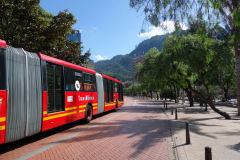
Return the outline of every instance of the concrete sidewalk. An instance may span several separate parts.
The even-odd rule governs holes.
[[[234,120],[226,120],[221,116],[215,112],[209,107],[207,112],[204,111],[205,107],[201,107],[198,103],[194,104],[194,107],[190,107],[188,102],[183,105],[182,103],[176,104],[173,102],[165,101],[168,103],[168,107],[167,111],[164,107],[164,101],[158,101],[156,102],[163,111],[167,117],[171,120],[172,128],[174,135],[175,144],[175,149],[177,153],[177,159],[182,160],[205,160],[205,147],[208,146],[212,148],[212,160],[236,160],[240,159],[240,116],[237,116],[237,108],[226,106],[216,106],[217,108],[230,114]],[[186,145],[186,130],[185,128],[187,120],[189,122],[190,130],[190,136],[191,144]],[[171,106],[178,109],[178,120],[175,120],[175,110],[171,116]]]

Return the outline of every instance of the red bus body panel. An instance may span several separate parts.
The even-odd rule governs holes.
[[[0,90],[0,100],[1,98],[0,103],[0,144],[3,143],[7,142],[6,141],[6,129],[7,113],[7,91],[5,90]]]
[[[96,71],[86,68],[70,63],[59,59],[55,58],[39,53],[38,52],[39,57],[43,60],[44,60],[58,64],[62,65],[76,69],[80,70],[94,74],[96,74]]]
[[[104,111],[108,111],[114,109],[115,107],[116,101],[118,101],[118,107],[121,107],[123,105],[123,101],[119,101],[118,97],[118,93],[113,93],[114,98],[114,102],[112,102],[106,103],[106,93],[104,93],[105,108]]]
[[[5,41],[0,39],[0,48],[7,48],[7,45]]]
[[[123,101],[119,101],[118,94],[119,93],[113,93],[113,98],[114,102],[106,103],[106,95],[104,92],[104,100],[105,104],[105,108],[104,112],[105,111],[111,110],[115,108],[115,103],[117,102],[115,102],[117,99],[118,103],[118,107],[121,107],[123,105]],[[106,75],[102,74],[103,78],[106,78],[118,83],[122,84],[122,82],[115,79]],[[110,95],[109,96],[110,98]]]
[[[43,102],[44,106],[43,107],[43,116],[42,131],[43,131],[57,127],[74,121],[82,119],[85,117],[85,109],[88,103],[92,105],[93,111],[93,115],[98,114],[97,103],[97,92],[65,92],[65,111],[63,111],[52,113],[47,114],[47,105],[46,101],[47,97],[47,92],[42,94],[44,95]],[[71,98],[71,101],[67,100]]]
[[[103,77],[111,80],[119,83],[122,84],[122,82],[110,77],[106,75],[102,74]]]

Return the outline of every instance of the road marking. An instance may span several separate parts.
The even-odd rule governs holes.
[[[36,155],[49,149],[61,143],[74,137],[91,129],[112,119],[120,115],[126,111],[124,111],[122,112],[117,114],[105,120],[100,122],[95,125],[93,125],[80,131],[66,137],[62,139],[52,143],[39,149],[32,152],[28,154],[18,158],[15,160],[25,160]],[[135,106],[136,102],[136,99],[134,103],[132,106]]]

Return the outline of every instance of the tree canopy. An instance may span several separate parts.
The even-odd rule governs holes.
[[[175,85],[192,92],[199,96],[202,100],[209,104],[212,109],[228,119],[231,117],[228,114],[217,109],[212,102],[212,98],[209,89],[209,87],[219,82],[219,77],[215,79],[211,78],[219,74],[222,68],[226,68],[230,65],[228,64],[233,62],[234,56],[233,50],[231,48],[231,41],[217,41],[207,36],[203,36],[198,34],[192,34],[190,33],[186,35],[172,35],[167,38],[164,44],[161,52],[154,48],[149,51],[146,55],[145,62],[141,65],[137,71],[137,75],[140,79],[140,81],[148,82],[149,84],[159,88],[161,85],[166,86],[166,84],[169,86],[175,84]],[[194,85],[202,85],[206,89],[207,95],[202,95],[199,91],[195,89]],[[234,72],[229,72],[230,76],[234,76]]]
[[[72,13],[68,12],[68,10],[61,11],[55,16],[52,14],[45,11],[39,4],[41,0],[4,0],[0,2],[0,38],[6,41],[8,45],[15,47],[23,48],[31,52],[38,52],[64,60],[77,64],[80,64],[80,57],[81,51],[80,42],[76,42],[72,40],[67,39],[68,35],[75,33],[75,31],[72,27],[77,21]]]
[[[134,8],[138,11],[142,11],[145,15],[145,21],[150,22],[150,24],[164,28],[167,26],[162,22],[169,21],[175,21],[175,27],[177,30],[181,28],[181,25],[188,23],[188,26],[192,27],[191,24],[196,25],[196,28],[200,29],[200,27],[205,26],[204,28],[207,28],[207,31],[218,28],[219,25],[224,26],[227,32],[233,39],[232,47],[235,49],[235,54],[237,89],[237,95],[238,103],[240,100],[240,46],[240,2],[237,0],[186,0],[182,1],[176,0],[156,0],[152,1],[146,0],[130,0],[130,7]],[[240,115],[240,102],[238,105],[238,115]],[[199,32],[198,34],[203,35],[207,34],[206,32]],[[211,56],[208,56],[208,60],[211,60]],[[202,23],[203,21],[208,23]],[[209,55],[213,55],[210,52]],[[198,23],[194,22],[198,21]]]
[[[203,21],[208,21],[207,26],[210,28],[216,25],[221,24],[225,26],[225,27],[231,35],[235,35],[235,38],[239,40],[240,14],[240,2],[236,0],[186,0],[182,1],[176,0],[155,0],[151,1],[147,0],[130,0],[130,7],[136,9],[136,11],[141,12],[145,15],[145,21],[149,22],[155,26],[159,26],[163,28],[168,27],[162,23],[168,21],[175,21],[175,27],[178,28],[183,23],[191,22],[196,20]]]

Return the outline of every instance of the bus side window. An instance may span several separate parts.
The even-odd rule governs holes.
[[[64,94],[62,93],[64,92],[63,88],[63,84],[62,79],[63,81],[63,74],[62,76],[63,71],[63,67],[61,66],[57,66],[56,64],[55,69],[55,83],[54,81],[55,85],[55,111],[64,111],[65,109],[65,107],[63,101],[64,100],[63,97]]]
[[[65,66],[64,71],[65,77],[64,75],[65,79],[65,89],[66,91],[70,91],[70,78],[69,69],[70,68],[66,67]]]
[[[70,91],[83,91],[82,80],[82,72],[77,70],[72,69],[71,68],[69,73],[70,75]]]
[[[104,86],[105,98],[105,102],[108,103],[109,103],[109,92],[108,79],[104,78]]]
[[[93,75],[93,91],[96,92],[97,91],[96,82],[96,75]]]
[[[5,58],[5,55],[4,54],[5,50],[3,48],[1,49],[0,47],[0,90],[6,90],[6,65],[5,60],[6,62]]]
[[[118,92],[118,100],[121,101],[121,92],[120,85],[122,84],[118,83],[117,82]]]
[[[109,95],[110,98],[110,102],[113,102],[113,84],[112,80],[107,81],[109,82],[109,91],[110,97]]]
[[[70,69],[70,91],[76,91],[75,88],[75,77],[73,69]]]
[[[49,65],[48,62],[46,67],[47,71],[47,88],[48,92],[47,103],[47,107],[48,113],[50,113],[54,112],[54,107],[55,109],[54,104],[54,70],[53,65]]]
[[[112,81],[113,93],[117,93],[117,89],[118,91],[117,87],[118,87],[116,82]]]
[[[82,83],[83,79],[82,81],[83,77],[82,79],[82,72],[80,71],[76,71],[75,69],[74,73],[75,77],[75,90],[77,86],[78,88],[79,86],[79,91],[83,91],[83,87]],[[79,84],[76,84],[76,83],[78,80]]]
[[[118,93],[118,83],[114,82],[115,86],[114,84],[114,92],[117,93]]]
[[[83,75],[84,79],[84,91],[96,91],[96,79],[95,81],[96,77],[95,79],[92,74],[84,73],[84,77]]]
[[[121,83],[120,85],[120,89],[121,97],[121,101],[123,101],[123,87]]]

